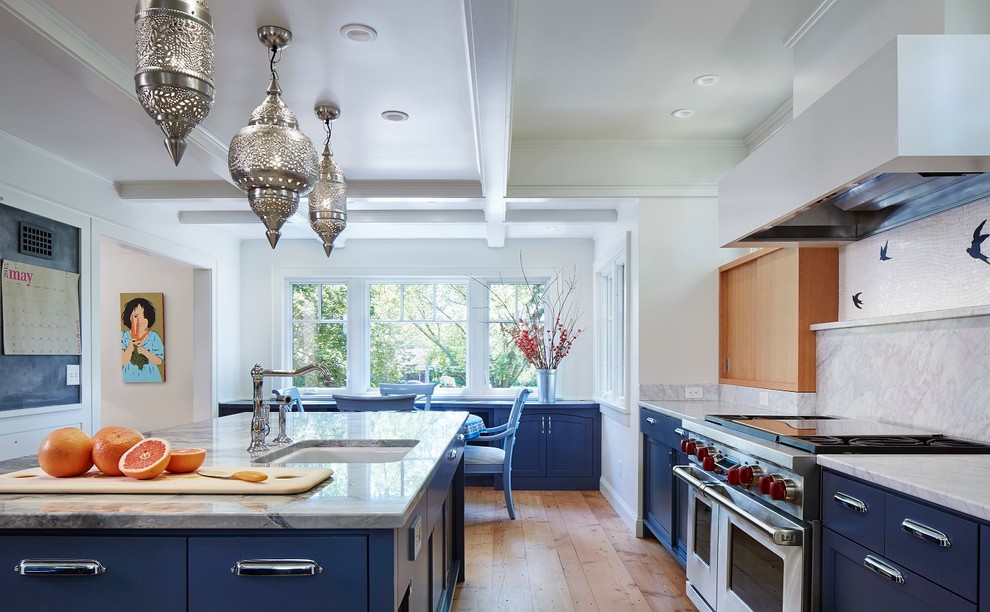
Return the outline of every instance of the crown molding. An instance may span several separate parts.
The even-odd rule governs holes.
[[[744,146],[744,139],[655,139],[653,140],[553,140],[514,140],[511,145],[515,149],[558,149],[562,148],[571,149],[577,148],[604,149],[627,148],[651,148],[655,149],[674,148],[739,148]]]
[[[784,47],[788,49],[794,48],[821,20],[827,13],[839,0],[822,0],[796,28],[785,39],[783,43]]]
[[[700,197],[705,198],[718,196],[718,184],[644,184],[638,185],[624,184],[622,185],[510,185],[506,196],[510,198],[621,198],[668,197],[687,198]]]
[[[789,123],[793,118],[793,97],[786,101],[771,114],[744,138],[747,152],[750,154],[754,151],[780,129]]]

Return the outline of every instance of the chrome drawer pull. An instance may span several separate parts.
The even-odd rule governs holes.
[[[106,568],[99,560],[71,559],[24,559],[14,569],[18,574],[26,576],[85,576],[102,574],[107,572]]]
[[[898,570],[888,565],[879,559],[871,555],[867,555],[864,559],[864,566],[874,572],[898,584],[904,584],[905,580],[902,573]]]
[[[901,524],[901,529],[923,540],[936,544],[941,547],[946,548],[951,547],[951,542],[947,535],[939,531],[911,519],[905,518]]]
[[[841,492],[836,492],[833,497],[833,500],[840,505],[857,512],[865,514],[869,512],[869,509],[866,503],[858,499]]]
[[[453,460],[457,458],[457,454],[458,454],[456,449],[451,449],[448,453],[447,458],[452,461]]]
[[[687,437],[687,433],[683,429],[679,428],[674,428],[674,433],[682,437]]]
[[[306,576],[319,574],[323,572],[323,568],[315,561],[306,559],[255,559],[238,561],[231,569],[231,573],[240,576]]]
[[[654,425],[656,424],[656,422],[655,418],[651,417],[647,417],[646,420],[649,424]]]

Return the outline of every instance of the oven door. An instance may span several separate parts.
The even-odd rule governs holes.
[[[720,612],[747,612],[762,611],[800,612],[809,610],[813,599],[811,584],[812,529],[771,508],[749,499],[745,494],[725,485],[694,466],[676,466],[673,473],[690,485],[688,539],[687,594],[699,609]]]
[[[717,564],[719,548],[718,544],[719,508],[706,498],[703,493],[693,486],[689,486],[687,533],[687,558],[686,562],[687,594],[696,607],[703,612],[714,609],[718,584]]]

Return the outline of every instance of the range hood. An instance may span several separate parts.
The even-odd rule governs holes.
[[[990,195],[990,56],[990,35],[908,35],[897,37],[768,140],[719,182],[719,236],[721,246],[842,245]]]

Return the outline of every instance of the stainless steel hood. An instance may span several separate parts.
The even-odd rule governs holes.
[[[720,245],[747,246],[810,244],[845,244],[990,195],[990,79],[990,36],[925,35],[897,37],[744,160],[719,182]]]

